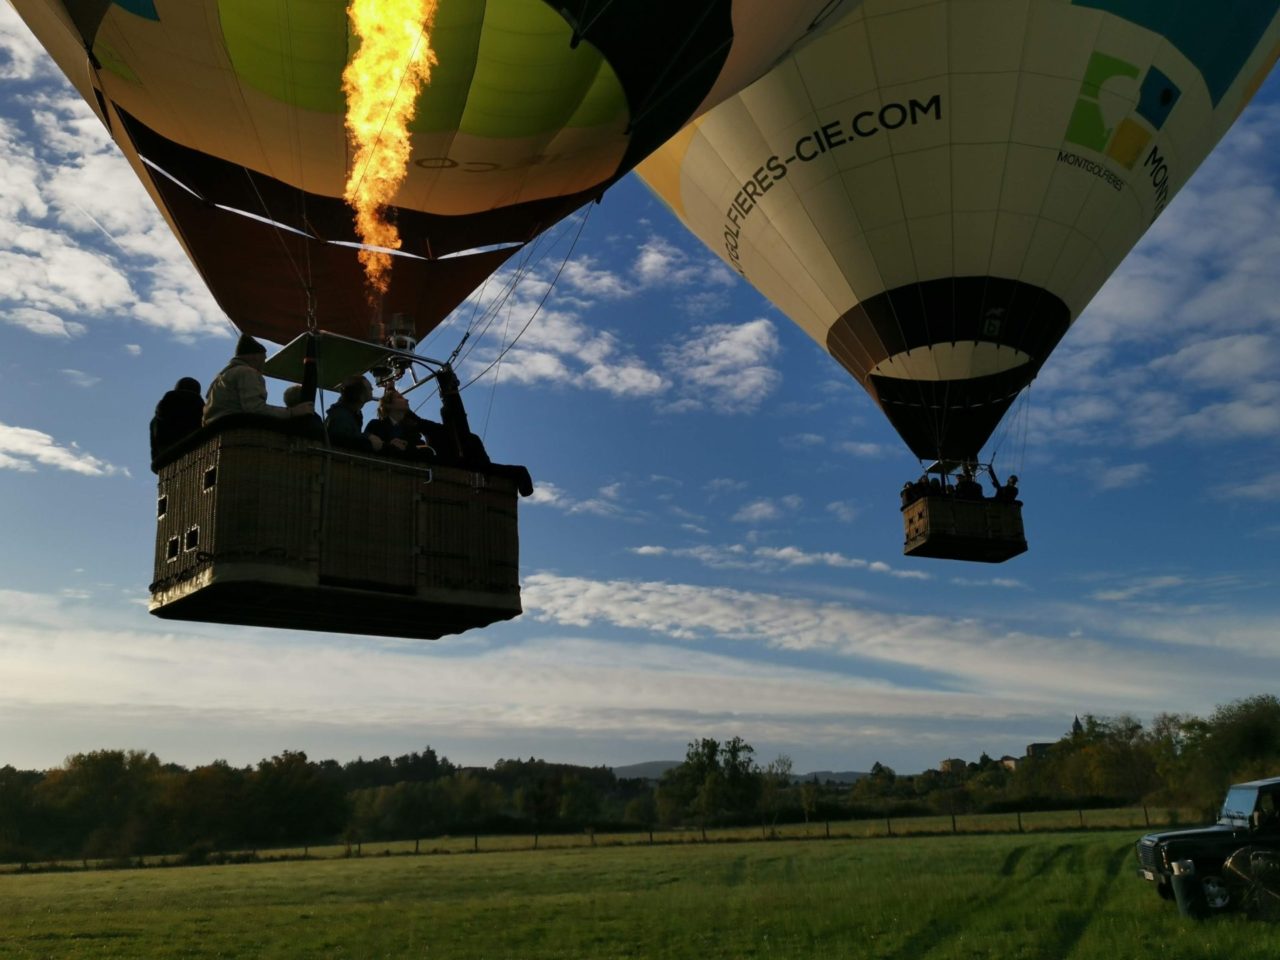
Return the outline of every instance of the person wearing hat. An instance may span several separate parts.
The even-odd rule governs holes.
[[[373,387],[364,376],[356,375],[344,379],[339,387],[339,399],[328,408],[324,424],[331,443],[363,452],[380,452],[384,446],[380,436],[365,435],[363,431],[363,406],[373,399]]]
[[[228,365],[214,378],[207,392],[202,421],[206,425],[221,417],[235,413],[246,413],[285,419],[314,413],[313,403],[303,403],[290,407],[275,406],[267,403],[267,388],[262,372],[267,350],[251,336],[242,333],[238,341],[235,355]]]
[[[150,445],[152,461],[156,459],[158,454],[200,428],[204,405],[200,383],[192,377],[183,377],[177,381],[174,389],[167,391],[158,403],[150,425]]]

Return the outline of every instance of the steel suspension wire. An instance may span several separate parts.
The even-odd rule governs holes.
[[[473,384],[493,369],[518,342],[533,322],[538,317],[554,289],[580,238],[590,215],[590,204],[582,217],[566,254],[538,304],[515,337],[507,344],[492,362],[464,385],[463,389]]]
[[[540,314],[579,241],[590,214],[590,203],[582,213],[568,249],[537,305],[514,338],[507,342],[511,320],[511,297],[520,284],[560,241],[563,235],[541,234],[530,243],[527,252],[516,269],[504,283],[501,293],[481,311],[479,304],[475,305],[467,327],[450,357],[451,365],[459,359],[464,361],[484,338],[500,314],[505,310],[507,319],[503,339],[505,344],[493,361],[458,389],[466,390],[501,362]],[[426,394],[414,410],[419,409],[438,393],[438,389]],[[535,258],[540,245],[548,248]]]

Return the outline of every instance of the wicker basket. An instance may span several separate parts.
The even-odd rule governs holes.
[[[1027,546],[1022,521],[1020,503],[989,500],[965,500],[949,496],[920,498],[903,508],[905,555],[995,563],[1002,562],[1027,551]]]
[[[206,431],[158,466],[157,534],[151,613],[170,619],[433,639],[520,615],[516,492],[511,480],[459,469],[423,466],[336,450],[268,422],[241,423],[232,427]]]

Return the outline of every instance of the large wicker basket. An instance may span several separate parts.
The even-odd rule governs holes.
[[[520,615],[516,492],[511,480],[459,469],[425,466],[342,451],[264,420],[240,421],[200,433],[158,462],[157,537],[150,612],[162,618],[310,630],[433,639]]]
[[[989,500],[967,500],[949,496],[932,496],[919,499],[903,508],[905,555],[995,563],[1005,561],[1026,551],[1027,547],[1022,520],[1020,503]]]

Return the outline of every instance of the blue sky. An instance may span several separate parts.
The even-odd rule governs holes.
[[[542,243],[494,328],[521,329],[563,263],[560,278],[517,346],[464,397],[494,459],[528,463],[539,489],[521,505],[523,618],[435,643],[163,622],[145,613],[153,546],[154,479],[147,468],[147,423],[157,398],[183,374],[208,382],[232,352],[233,333],[112,143],[6,5],[0,8],[0,712],[0,764],[48,768],[74,752],[107,747],[146,749],[179,763],[251,762],[286,748],[341,759],[435,747],[457,762],[483,764],[518,755],[592,764],[680,758],[690,738],[744,736],[763,762],[786,752],[798,768],[921,770],[948,756],[1021,754],[1027,742],[1057,738],[1077,713],[1209,712],[1218,703],[1276,689],[1280,670],[1280,373],[1280,164],[1280,82],[1275,77],[1067,335],[1003,434],[996,465],[1022,476],[1030,553],[998,567],[903,558],[897,489],[920,469],[861,389],[818,347],[690,237],[634,177],[613,188],[578,233],[575,220]],[[422,346],[427,355],[447,354],[461,333],[455,323]],[[502,345],[491,334],[467,358],[479,370]]]

